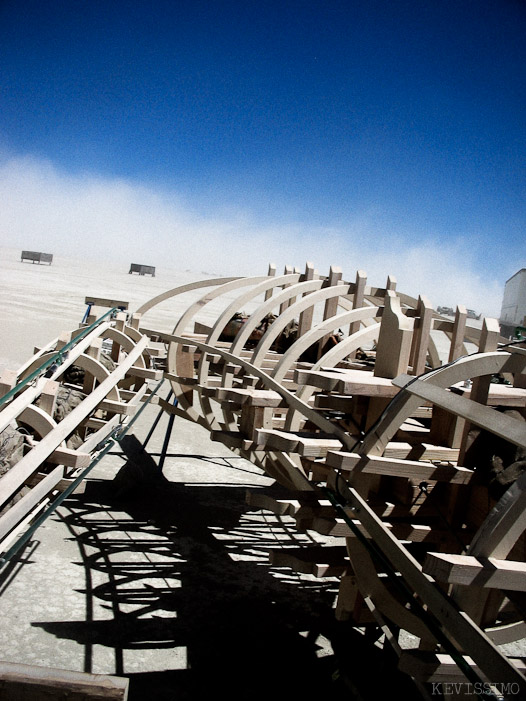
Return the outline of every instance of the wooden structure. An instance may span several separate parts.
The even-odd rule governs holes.
[[[37,666],[0,662],[0,698],[9,699],[23,699],[27,701],[39,701],[45,698],[49,701],[65,699],[72,701],[127,701],[129,682],[127,678],[107,675],[98,675],[57,669],[43,668]]]
[[[114,310],[73,332],[66,332],[39,351],[17,371],[5,371],[0,378],[0,434],[5,438],[10,431],[20,448],[17,460],[11,460],[10,469],[3,469],[0,479],[0,553],[6,553],[24,530],[53,500],[59,493],[77,485],[108,438],[130,420],[151,391],[148,380],[160,380],[163,372],[155,369],[148,348],[148,338],[126,322],[126,314]]]
[[[499,645],[526,637],[522,599],[525,588],[526,476],[507,480],[504,475],[526,450],[526,349],[521,346],[501,348],[498,323],[486,318],[479,329],[467,324],[467,310],[460,305],[453,320],[440,316],[425,297],[415,299],[397,291],[395,278],[388,277],[384,288],[369,286],[362,270],[349,282],[336,267],[323,277],[308,263],[303,271],[289,267],[279,276],[271,265],[268,276],[208,280],[176,288],[141,306],[141,331],[166,346],[166,373],[178,401],[176,407],[160,402],[167,411],[207,427],[212,438],[255,463],[290,492],[290,499],[274,500],[259,490],[248,496],[251,505],[294,515],[298,528],[341,538],[339,549],[316,548],[279,554],[279,565],[314,573],[340,572],[341,584],[335,614],[358,625],[376,626],[400,656],[400,665],[424,691],[426,683],[463,680],[526,691],[523,661],[506,657]],[[168,335],[147,327],[145,317],[151,308],[171,297],[200,291]],[[222,298],[225,302],[212,325],[198,318],[208,304],[217,306]],[[420,641],[417,649],[403,650],[399,631],[408,631]],[[225,338],[224,329],[241,312],[243,321],[234,338]],[[341,341],[326,349],[325,340],[336,333]],[[501,456],[501,472],[487,457]],[[307,350],[317,349],[315,360],[305,361]]]
[[[41,252],[27,251],[21,251],[21,262],[24,262],[26,260],[30,261],[34,264],[35,263],[46,263],[51,265],[53,258],[53,254],[45,253]]]
[[[389,277],[383,287],[370,287],[362,270],[347,282],[338,267],[321,276],[309,262],[303,271],[288,266],[280,276],[273,265],[265,276],[210,279],[183,285],[144,303],[128,321],[123,313],[110,322],[101,317],[65,361],[78,363],[87,371],[82,384],[87,397],[57,425],[52,417],[53,396],[64,366],[13,395],[0,412],[0,420],[23,422],[36,434],[30,452],[0,480],[2,505],[36,477],[43,493],[57,488],[90,456],[95,444],[136,407],[149,391],[146,380],[159,378],[161,366],[178,402],[158,401],[167,412],[204,426],[213,438],[262,468],[290,496],[277,500],[261,489],[246,495],[250,506],[293,515],[298,530],[331,536],[331,547],[318,546],[271,553],[270,561],[318,576],[340,577],[336,614],[339,619],[378,630],[399,656],[399,665],[425,693],[428,684],[464,681],[510,690],[514,698],[526,697],[525,661],[506,655],[501,645],[526,638],[523,598],[526,587],[526,469],[526,349],[523,344],[501,346],[498,323],[486,318],[478,329],[467,324],[467,309],[458,305],[454,320],[439,315],[425,297],[414,298],[397,291],[395,278]],[[169,334],[149,327],[146,318],[151,308],[183,294],[191,298]],[[24,506],[13,505],[0,519],[0,538],[5,538],[40,502],[31,490]],[[15,385],[49,354],[56,353],[64,339],[41,352],[13,378],[4,378],[4,391]],[[116,369],[108,373],[97,360],[103,341],[110,341]],[[74,427],[80,428],[84,442],[74,451],[62,443]],[[416,648],[404,649],[403,630],[418,639]],[[151,344],[161,350],[154,363]],[[44,396],[43,405],[35,406],[36,396]],[[211,324],[207,309],[215,309]]]
[[[155,278],[155,267],[153,266],[144,265],[140,264],[132,263],[130,266],[129,274],[136,273],[142,276],[145,275],[150,275]]]

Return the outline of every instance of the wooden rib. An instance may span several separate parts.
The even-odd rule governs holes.
[[[113,388],[118,381],[123,377],[147,345],[148,340],[145,336],[136,346],[122,363],[80,404],[62,420],[55,430],[49,433],[40,441],[38,445],[25,456],[6,474],[0,480],[0,506],[6,503],[20,487],[38,468],[60,444],[98,405]]]

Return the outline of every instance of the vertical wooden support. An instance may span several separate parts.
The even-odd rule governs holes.
[[[436,445],[442,445],[459,450],[463,444],[466,421],[461,417],[437,406],[433,407],[432,419],[430,429],[430,442]],[[466,307],[462,305],[458,305],[456,309],[455,318],[449,351],[448,362],[452,362],[463,354],[463,349],[467,316],[467,311]]]
[[[267,275],[270,277],[275,277],[276,271],[276,266],[274,263],[270,263],[269,266]],[[266,301],[272,296],[273,292],[273,288],[270,289],[265,292],[265,301]]]
[[[326,320],[336,315],[339,301],[338,297],[332,297],[327,299],[324,307],[323,320]],[[342,271],[340,267],[335,266],[331,266],[329,274],[325,286],[330,287],[336,286],[340,284],[342,277]],[[321,357],[325,344],[330,335],[329,333],[319,341],[318,350],[318,359]]]
[[[39,399],[38,406],[52,418],[54,415],[55,408],[59,386],[59,382],[51,380],[48,380],[45,384]]]
[[[387,279],[386,288],[387,291],[393,291],[393,293],[396,289],[397,282],[396,278],[391,275],[389,275]]]
[[[131,327],[135,329],[135,330],[139,330],[140,323],[142,316],[142,314],[138,313],[134,313],[131,319],[130,323]]]
[[[126,323],[126,314],[122,312],[118,312],[116,316],[115,321],[115,328],[119,331],[124,332],[124,328]],[[116,341],[112,342],[112,347],[110,355],[113,361],[118,364],[120,355],[121,345]]]
[[[456,309],[455,318],[448,360],[449,363],[462,355],[466,324],[467,316],[467,311],[466,307],[462,305],[458,305]]]
[[[498,343],[500,335],[500,327],[496,319],[488,318],[484,318],[480,339],[479,348],[479,352],[489,352],[496,351],[498,347]],[[470,398],[480,403],[486,404],[491,380],[491,376],[488,375],[474,378]]]
[[[298,338],[300,337],[310,330],[312,326],[314,308],[310,307],[300,314],[298,329]],[[313,263],[307,261],[304,275],[302,277],[302,282],[305,281],[313,280],[315,272]]]
[[[356,276],[355,288],[353,298],[353,310],[364,306],[365,294],[365,290],[367,279],[366,273],[362,270],[358,270]],[[359,331],[362,324],[358,321],[350,323],[348,334],[350,336]],[[347,359],[351,360],[356,357],[357,350],[353,350],[349,355]]]
[[[257,441],[257,429],[273,429],[272,423],[273,411],[272,407],[266,407],[246,405],[242,407],[239,426],[241,431],[249,440]]]
[[[58,337],[57,339],[56,350],[60,350],[69,343],[72,339],[72,333],[70,332],[62,332]]]
[[[393,378],[402,373],[407,373],[410,355],[413,330],[413,320],[408,318],[402,313],[400,299],[393,290],[388,290],[386,294],[376,353],[376,361],[374,371],[374,376],[389,378]]]
[[[418,305],[417,310],[418,316],[415,321],[412,347],[411,352],[412,375],[420,375],[424,373],[433,316],[433,307],[426,297],[420,296],[418,300]]]
[[[293,300],[289,300],[284,302],[280,305],[280,309],[279,313],[281,314],[289,307]],[[285,275],[289,275],[293,273],[293,267],[289,265],[286,265],[284,271]],[[283,289],[285,289],[291,285],[285,285],[284,284]]]
[[[496,319],[489,318],[485,318],[482,325],[479,347],[479,352],[491,352],[497,350],[500,333],[500,327]],[[481,404],[486,404],[491,380],[491,375],[484,375],[473,379],[470,395],[470,399]],[[469,468],[470,464],[467,441],[469,432],[471,428],[471,424],[466,422],[463,433],[462,442],[459,453],[458,464]]]
[[[0,378],[0,397],[2,397],[8,393],[16,384],[17,380],[17,375],[16,371],[10,370],[4,370]]]
[[[99,359],[102,348],[102,338],[96,338],[86,351],[86,355],[90,356],[97,360]],[[95,379],[93,375],[86,370],[83,383],[83,392],[88,395],[94,389],[95,383]]]
[[[323,319],[326,320],[336,315],[338,306],[338,297],[333,297],[328,299],[327,299],[325,303]],[[342,277],[342,272],[341,268],[335,266],[331,266],[329,276],[326,284],[331,287],[340,284]]]
[[[367,280],[367,276],[364,270],[358,270],[356,276],[355,288],[353,300],[353,309],[359,308],[364,306],[365,289]],[[349,336],[360,330],[360,322],[358,321],[350,324],[349,331]]]
[[[115,321],[115,328],[120,331],[124,331],[124,327],[126,323],[127,315],[123,312],[119,312],[116,314]]]

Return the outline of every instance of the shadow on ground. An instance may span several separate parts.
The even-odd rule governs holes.
[[[84,494],[65,502],[60,514],[79,546],[81,558],[77,564],[85,569],[86,616],[84,621],[43,621],[33,624],[60,638],[73,639],[84,647],[85,671],[92,671],[94,655],[99,645],[115,660],[115,672],[130,678],[129,701],[181,701],[212,698],[246,699],[323,698],[382,698],[396,691],[408,699],[415,698],[414,691],[403,676],[398,675],[390,659],[350,626],[336,621],[332,608],[336,591],[336,582],[302,580],[289,571],[272,569],[266,563],[265,548],[276,547],[276,528],[288,529],[286,524],[251,522],[244,487],[213,485],[199,486],[168,482],[160,475],[151,457],[143,453],[132,436],[122,446],[129,459],[114,481],[92,481]],[[144,657],[145,665],[153,653],[158,671],[133,673],[134,663]],[[295,538],[293,530],[286,537]]]

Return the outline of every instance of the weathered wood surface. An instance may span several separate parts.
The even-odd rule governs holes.
[[[334,467],[345,484],[354,485],[365,502],[390,495],[395,501],[378,508],[380,534],[421,543],[439,541],[457,556],[455,535],[443,531],[444,525],[411,523],[411,517],[433,513],[432,493],[443,513],[458,527],[458,510],[470,497],[475,472],[457,462],[463,447],[462,421],[476,420],[478,425],[522,446],[525,427],[498,414],[473,400],[470,389],[460,386],[467,380],[481,375],[504,373],[514,377],[524,371],[525,362],[508,352],[460,360],[468,343],[488,352],[488,333],[467,325],[465,308],[459,305],[454,322],[438,316],[424,297],[414,299],[397,291],[395,278],[389,277],[385,287],[369,287],[363,270],[349,283],[336,266],[323,278],[309,262],[301,274],[288,265],[280,277],[272,265],[268,277],[208,281],[210,290],[184,312],[171,334],[155,336],[167,344],[167,375],[180,402],[175,413],[208,428],[213,440],[218,440],[255,463],[284,486],[305,491],[325,485]],[[318,514],[301,504],[251,498],[282,514],[296,514],[298,527],[316,529],[320,534],[350,536],[349,526],[339,518],[327,518],[327,503]],[[525,407],[526,394],[518,387],[489,384],[485,403],[490,407]],[[220,341],[221,331],[233,315],[257,302],[233,341]],[[231,296],[214,324],[203,326],[195,316],[208,304],[223,297]],[[477,654],[495,661],[500,672],[514,678],[514,669],[489,642],[480,644]],[[372,598],[364,591],[377,618],[388,615],[393,604],[381,586]],[[264,318],[273,313],[276,317],[259,340],[251,345],[249,339]],[[294,322],[298,327],[287,348],[274,351],[276,342]],[[340,342],[320,356],[320,343],[343,328]],[[440,357],[435,334],[441,333],[450,345]],[[311,346],[318,348],[318,356],[310,363],[300,359]],[[464,523],[463,545],[480,524]],[[358,604],[352,610],[358,620],[371,619]],[[460,429],[446,428],[445,415],[454,416]],[[458,626],[467,645],[469,627]],[[407,523],[389,521],[406,513]],[[441,364],[449,360],[457,362],[442,371]],[[417,382],[395,379],[406,374]],[[144,305],[142,311],[148,311],[155,303]],[[404,561],[404,548],[397,552]],[[478,630],[481,642],[485,632]]]
[[[24,701],[39,701],[46,699],[59,701],[66,698],[70,701],[124,701],[128,698],[129,680],[123,677],[93,674],[7,662],[0,662],[0,698],[6,699],[24,699]]]
[[[523,668],[501,653],[496,644],[525,632],[521,607],[502,622],[500,613],[480,595],[481,611],[471,620],[465,591],[500,592],[507,580],[515,591],[522,591],[525,548],[512,551],[526,528],[524,494],[518,487],[498,503],[489,492],[488,471],[464,462],[470,426],[486,433],[517,452],[526,449],[524,376],[526,357],[523,346],[498,350],[499,335],[491,319],[480,330],[467,325],[465,308],[459,305],[453,322],[435,313],[426,297],[413,298],[397,290],[396,280],[390,275],[384,287],[371,287],[363,270],[349,282],[335,265],[324,277],[308,262],[303,272],[289,265],[280,276],[272,264],[266,277],[210,279],[181,286],[144,303],[126,324],[125,316],[112,323],[112,359],[125,370],[112,395],[91,399],[94,408],[122,417],[133,414],[140,384],[158,378],[161,370],[144,361],[142,334],[165,349],[157,352],[177,402],[158,401],[163,410],[205,427],[213,438],[254,463],[291,494],[291,499],[274,499],[264,494],[250,494],[249,505],[293,517],[299,531],[315,531],[327,543],[314,551],[272,553],[273,562],[319,576],[341,576],[337,616],[389,631],[390,624],[419,636],[425,644],[450,652],[466,674],[524,685]],[[192,298],[169,334],[144,325],[146,314],[158,304],[185,294]],[[100,371],[97,345],[89,344],[79,358],[99,384],[87,382],[88,400],[113,374]],[[37,446],[45,459],[67,460],[64,447],[49,440],[55,428],[37,412],[32,417],[35,425],[42,419],[42,434]],[[397,589],[402,582],[433,617],[433,625],[412,610],[415,602],[403,602]],[[234,318],[243,320],[233,337],[222,333]],[[105,430],[109,424],[85,415],[85,425]],[[458,678],[448,661],[440,672],[445,680]],[[390,632],[385,638],[403,656],[397,637]],[[217,304],[215,320],[199,317]],[[449,596],[438,586],[441,581],[453,585]],[[510,384],[493,384],[490,377],[506,378]],[[341,539],[336,551],[327,548],[333,538]],[[333,501],[340,497],[347,505],[341,512]],[[517,409],[519,418],[504,414],[503,409]],[[468,345],[480,352],[462,357]],[[69,459],[82,460],[83,449]],[[12,378],[4,377],[2,386],[8,388]],[[52,407],[53,392],[45,398]],[[57,485],[65,477],[56,472]]]
[[[75,337],[75,332],[63,334],[29,362],[17,373],[4,374],[2,384],[4,401],[0,409],[0,432],[10,427],[23,431],[24,450],[0,477],[0,507],[4,509],[0,519],[0,551],[4,551],[23,522],[28,524],[56,494],[71,484],[92,462],[94,453],[119,424],[126,424],[135,412],[149,389],[145,379],[161,379],[162,371],[145,367],[145,353],[150,339],[140,334],[135,342],[125,332],[124,320],[117,318],[112,321],[96,323],[87,335],[79,340],[45,372],[38,369]],[[99,360],[104,340],[111,344],[115,367],[110,372]],[[64,381],[71,369],[75,369],[79,384],[75,385]],[[64,408],[72,391],[77,393],[77,398],[68,410]],[[65,445],[73,433],[78,437],[75,449]],[[63,385],[66,390],[57,415],[58,396]],[[30,384],[19,383],[34,373],[36,379]]]

